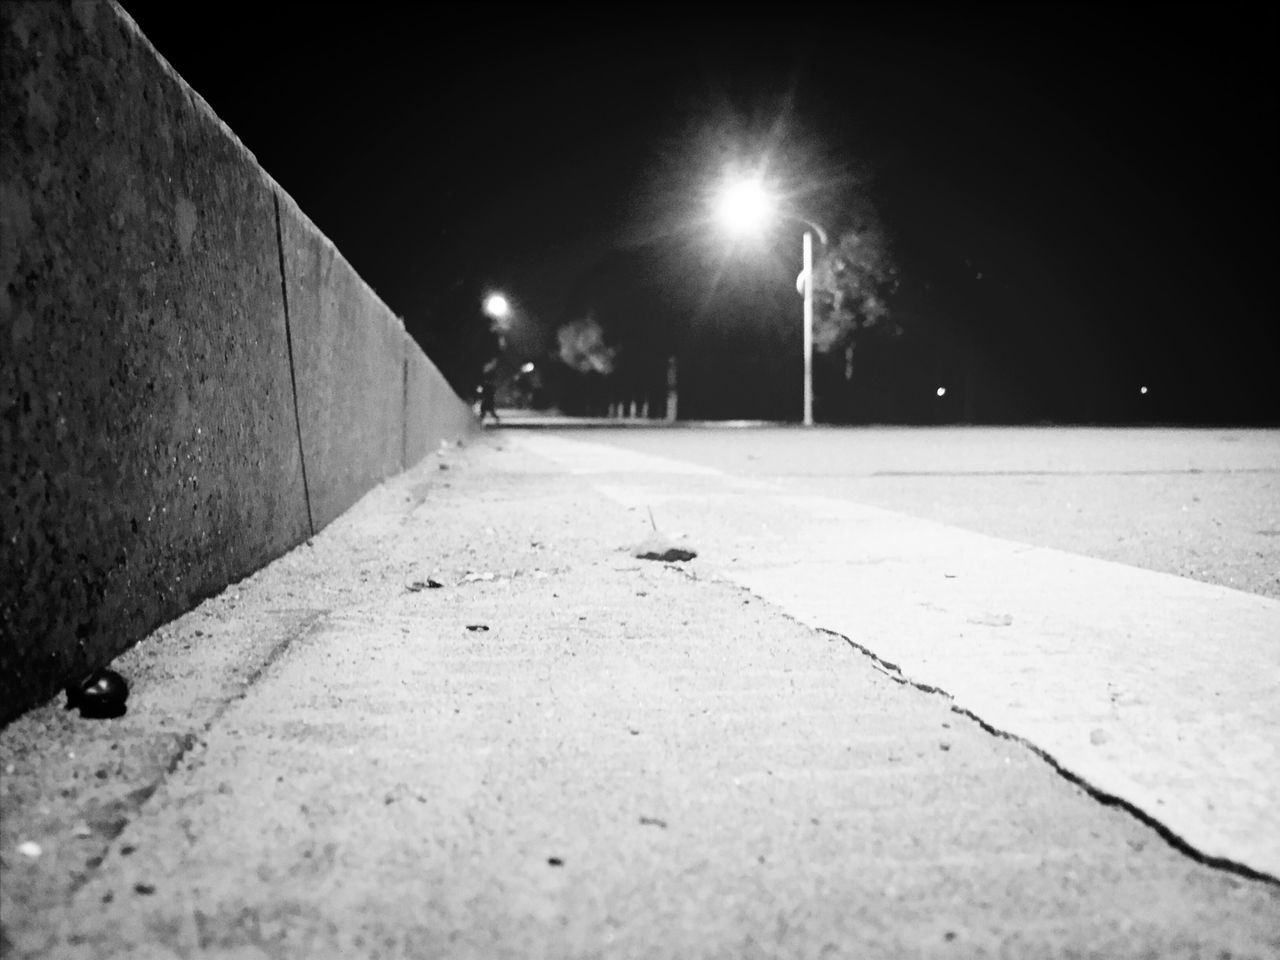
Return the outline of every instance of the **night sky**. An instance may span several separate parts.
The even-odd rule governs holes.
[[[1275,12],[1241,5],[803,5],[778,5],[772,17],[728,6],[602,5],[583,12],[490,5],[221,3],[215,6],[122,0],[144,32],[341,250],[462,390],[488,347],[477,308],[484,289],[503,289],[519,307],[505,350],[509,362],[545,361],[558,326],[595,305],[612,337],[604,299],[627,301],[646,318],[616,321],[621,341],[651,323],[651,353],[680,352],[693,407],[709,416],[796,416],[799,368],[798,227],[736,294],[732,284],[757,268],[741,261],[718,270],[706,246],[705,193],[725,161],[769,154],[800,191],[808,215],[837,227],[848,218],[851,192],[878,211],[900,267],[899,344],[868,344],[858,375],[863,419],[1118,422],[1280,422],[1274,275],[1276,218]],[[977,407],[939,405],[932,384],[983,392]],[[770,320],[734,325],[749,303]],[[790,391],[781,408],[760,399]]]

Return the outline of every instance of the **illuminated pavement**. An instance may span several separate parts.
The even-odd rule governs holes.
[[[667,526],[686,531],[718,561],[716,572],[813,626],[841,633],[914,682],[941,689],[984,723],[1025,740],[1101,793],[1131,804],[1203,854],[1280,876],[1280,697],[1280,601],[1134,567],[993,537],[832,497],[797,494],[783,484],[733,476],[698,464],[557,436],[528,435],[518,442],[581,475],[590,475],[598,489],[635,511],[654,510]]]
[[[616,434],[497,431],[464,450],[449,450],[385,484],[306,545],[166,626],[115,662],[134,689],[126,717],[92,723],[49,703],[1,731],[0,901],[7,957],[533,958],[1270,957],[1280,952],[1280,885],[1245,867],[1214,866],[1126,808],[1100,801],[1022,740],[995,735],[955,683],[965,665],[927,659],[957,631],[989,652],[968,676],[1035,665],[1040,676],[1016,682],[1069,731],[1071,706],[1046,695],[1085,671],[1050,644],[1076,606],[1006,577],[1008,545],[927,522],[656,455],[622,449]],[[1169,712],[1153,696],[1170,671],[1144,676],[1122,657],[1092,667],[1148,686],[1145,706],[1127,685],[1083,731],[1092,751],[1137,750],[1152,789],[1167,790],[1163,769],[1131,743],[1131,716],[1151,717],[1157,736],[1202,732],[1199,705]],[[687,530],[701,554],[685,566],[638,561],[628,549],[649,531],[649,508],[667,531]],[[861,587],[836,579],[832,594],[855,603],[807,610],[798,561],[815,582],[853,566]],[[1245,770],[1226,802],[1262,789],[1234,742],[1222,749],[1217,775]],[[717,431],[662,431],[715,458],[728,441]],[[1043,654],[999,666],[1014,634]],[[1015,573],[1054,568],[1041,551],[1023,549]],[[878,653],[875,660],[835,634],[810,628],[790,608]],[[660,443],[656,432],[626,431],[627,443]],[[734,432],[748,447],[758,457],[763,433]],[[939,694],[902,681],[934,674]],[[1188,781],[1186,797],[1219,796]],[[1240,705],[1265,720],[1266,702]],[[1252,734],[1243,713],[1229,732]]]

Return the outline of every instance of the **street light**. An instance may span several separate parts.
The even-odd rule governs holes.
[[[484,298],[483,307],[485,314],[495,321],[502,321],[508,318],[511,312],[510,304],[504,295],[498,292],[491,292]]]
[[[491,291],[485,295],[482,301],[482,311],[490,320],[490,331],[497,336],[499,348],[504,351],[506,347],[506,334],[510,331],[515,311],[511,303],[503,293],[496,291]]]
[[[762,232],[773,217],[776,203],[759,178],[743,178],[728,182],[723,188],[716,200],[716,217],[731,235],[738,236]]]
[[[762,232],[778,210],[778,203],[759,177],[732,179],[724,185],[716,199],[715,206],[716,218],[732,236]],[[813,234],[826,247],[828,234],[819,224],[792,211],[783,210],[782,215],[805,225],[802,244],[802,270],[797,279],[797,289],[804,297],[803,322],[804,378],[803,425],[813,426]]]

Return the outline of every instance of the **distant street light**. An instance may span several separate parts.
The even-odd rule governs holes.
[[[496,321],[501,321],[506,319],[510,316],[511,310],[510,304],[504,295],[496,291],[487,295],[483,302],[483,309],[486,315]]]
[[[484,298],[482,304],[483,313],[490,319],[490,331],[497,336],[499,350],[506,350],[506,334],[510,331],[515,311],[506,296],[500,292],[495,291],[487,294]]]
[[[733,236],[763,232],[778,209],[778,202],[765,187],[759,177],[734,179],[725,184],[716,199],[715,212],[717,220]],[[805,225],[802,247],[802,271],[797,280],[797,288],[804,298],[803,322],[804,378],[803,422],[805,426],[813,426],[813,237],[815,233],[825,248],[827,241],[827,232],[817,223],[791,211],[781,211],[782,215]]]

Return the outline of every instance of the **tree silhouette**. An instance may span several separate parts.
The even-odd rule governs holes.
[[[603,330],[594,317],[588,316],[562,325],[558,330],[559,359],[573,370],[582,373],[610,374],[613,370],[615,350],[606,345]]]
[[[889,299],[898,287],[898,272],[884,229],[869,216],[843,232],[838,241],[823,252],[814,266],[815,319],[813,333],[815,351],[828,353],[851,347],[863,331],[872,330],[890,336],[900,334],[902,329],[892,320]]]

